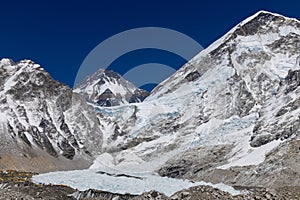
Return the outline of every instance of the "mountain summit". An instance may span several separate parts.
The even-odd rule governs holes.
[[[82,83],[75,87],[74,92],[81,94],[85,97],[87,101],[96,105],[101,106],[107,107],[127,104],[132,103],[141,102],[150,94],[146,91],[138,88],[133,84],[125,79],[117,73],[109,70],[99,69],[98,71],[85,79]]]

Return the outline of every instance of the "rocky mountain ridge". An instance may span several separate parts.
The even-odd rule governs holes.
[[[0,62],[0,70],[1,84],[0,88],[1,132],[1,168],[26,169],[30,171],[41,171],[55,170],[57,165],[62,169],[87,167],[89,163],[93,160],[92,156],[100,152],[101,148],[102,134],[99,128],[100,124],[92,107],[88,106],[82,97],[72,93],[72,90],[66,86],[52,79],[48,73],[37,64],[29,60],[25,60],[15,63],[11,60],[3,58]],[[94,131],[94,136],[89,133]]]

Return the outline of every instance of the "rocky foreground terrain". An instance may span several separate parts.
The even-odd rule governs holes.
[[[0,199],[3,200],[14,199],[33,200],[37,199],[42,200],[76,200],[80,199],[91,200],[177,200],[181,199],[186,200],[198,200],[202,199],[209,200],[263,200],[275,200],[280,199],[285,200],[296,200],[300,199],[300,187],[284,187],[270,190],[262,188],[236,188],[244,191],[245,194],[234,196],[230,195],[230,194],[208,186],[200,186],[187,189],[178,192],[169,197],[167,197],[163,194],[153,191],[137,196],[128,194],[126,195],[114,194],[102,191],[95,190],[79,191],[64,185],[49,185],[32,183],[30,180],[34,173],[28,172],[20,172],[10,170],[12,171],[0,171]]]

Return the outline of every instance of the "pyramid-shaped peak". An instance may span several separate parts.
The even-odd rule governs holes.
[[[262,10],[249,17],[240,23],[229,32],[231,33],[235,33],[238,35],[254,35],[258,33],[274,32],[274,31],[280,27],[289,26],[295,26],[299,27],[300,26],[300,22],[296,19],[290,18],[279,14],[266,11]]]
[[[242,21],[240,24],[241,25],[247,24],[249,22],[254,21],[258,21],[265,22],[274,20],[279,19],[283,20],[285,19],[289,19],[289,18],[279,14],[270,12],[268,11],[262,10],[255,13],[255,14]]]

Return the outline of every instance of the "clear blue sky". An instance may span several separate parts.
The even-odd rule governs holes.
[[[202,46],[206,47],[225,33],[242,20],[260,10],[265,10],[300,19],[300,1],[292,0],[213,0],[202,1],[198,0],[193,1],[157,0],[73,0],[66,0],[62,1],[54,0],[38,0],[16,1],[1,1],[0,18],[0,57],[7,57],[17,61],[27,58],[41,64],[55,79],[72,86],[78,69],[88,53],[102,41],[111,36],[125,30],[140,27],[152,26],[170,28],[184,33],[198,41]],[[182,64],[183,60],[166,55],[161,56],[160,52],[143,52],[137,51],[135,57],[134,52],[126,58],[116,60],[117,65],[122,65],[123,72],[137,62],[141,64],[149,62],[149,53],[154,55],[156,61],[177,68]]]

